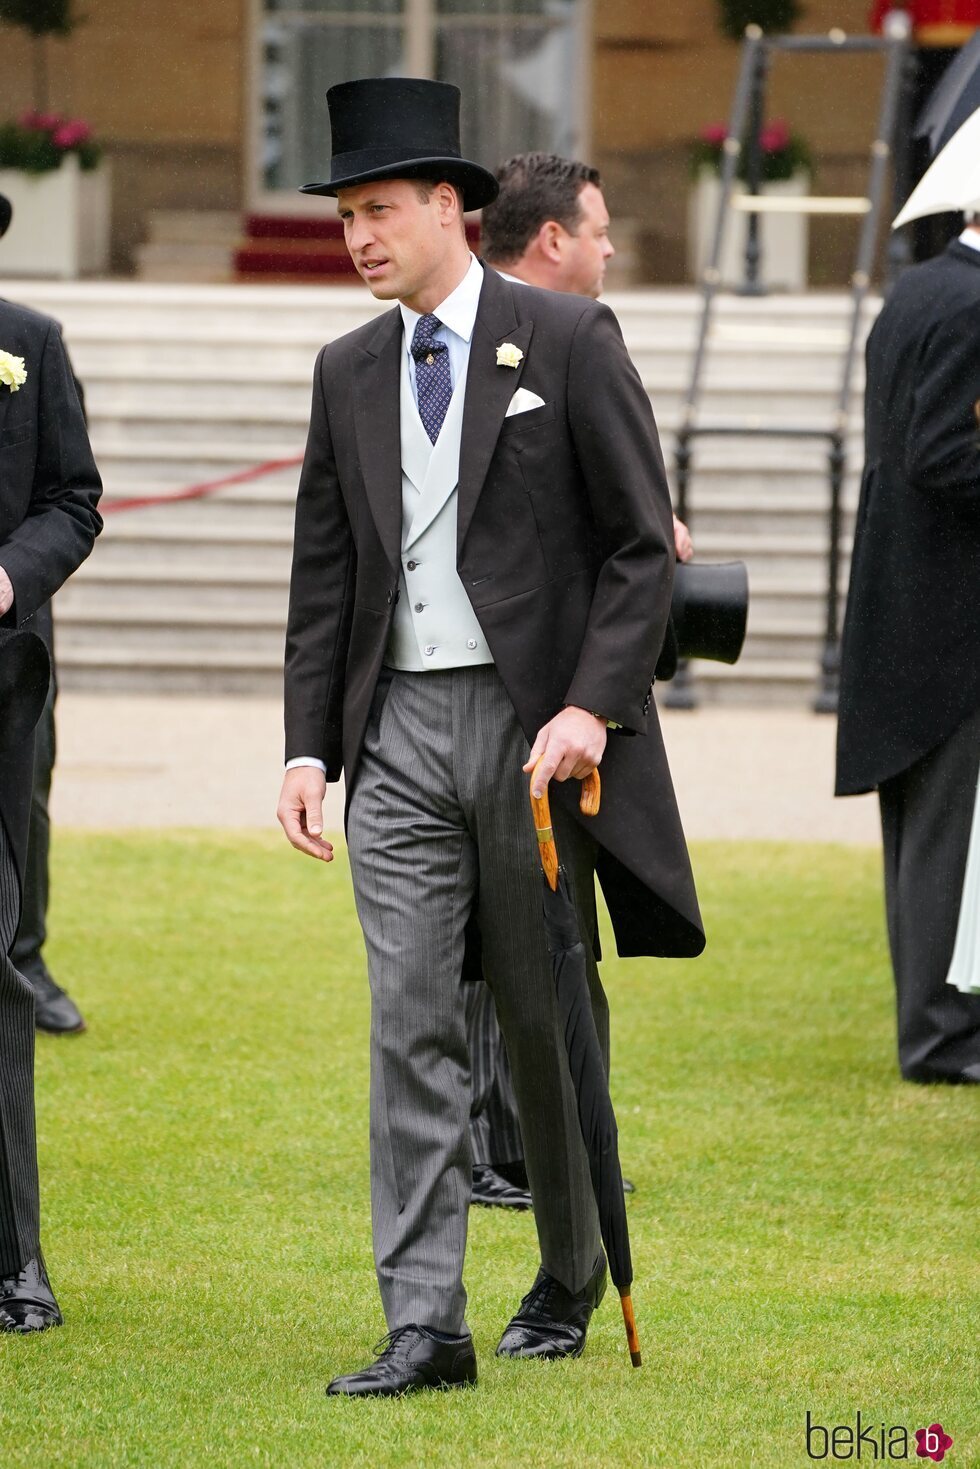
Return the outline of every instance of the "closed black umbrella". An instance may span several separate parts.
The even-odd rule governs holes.
[[[618,1151],[618,1132],[589,993],[585,952],[579,930],[577,915],[565,871],[560,865],[551,822],[547,787],[542,796],[531,800],[543,871],[543,904],[545,929],[570,1070],[611,1279],[619,1290],[632,1365],[641,1366],[641,1356],[630,1291],[633,1275],[622,1177]],[[597,770],[582,782],[581,811],[593,816],[599,809],[600,784]],[[537,767],[531,778],[532,791],[537,783]]]

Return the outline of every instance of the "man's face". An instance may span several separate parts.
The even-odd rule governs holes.
[[[601,190],[592,183],[586,183],[578,195],[582,220],[575,235],[563,232],[561,262],[557,289],[597,298],[602,292],[606,264],[615,252],[609,237],[609,216]]]
[[[440,274],[454,233],[447,225],[447,210],[458,218],[454,192],[448,185],[436,185],[424,201],[418,184],[411,180],[398,179],[360,185],[338,192],[338,212],[344,224],[346,244],[356,269],[375,297],[382,300],[409,300]]]

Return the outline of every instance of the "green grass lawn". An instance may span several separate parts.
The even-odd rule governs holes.
[[[327,1401],[322,1389],[334,1373],[363,1365],[384,1330],[371,1263],[367,1151],[367,995],[363,956],[344,861],[328,869],[299,858],[271,835],[57,835],[50,963],[84,1008],[91,1030],[82,1038],[38,1039],[38,1092],[45,1247],[67,1326],[34,1339],[0,1338],[0,1462],[5,1466],[446,1466],[709,1466],[806,1464],[805,1412],[821,1424],[943,1425],[952,1436],[951,1469],[980,1463],[977,1091],[910,1087],[897,1081],[876,853],[823,847],[714,844],[695,851],[709,946],[701,961],[606,961],[613,1016],[614,1087],[625,1170],[639,1186],[629,1206],[644,1368],[631,1371],[614,1296],[597,1313],[583,1360],[554,1366],[496,1361],[492,1348],[538,1265],[532,1218],[474,1210],[466,1285],[482,1380],[477,1390],[383,1402]]]

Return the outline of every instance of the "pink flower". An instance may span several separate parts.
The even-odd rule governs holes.
[[[952,1447],[953,1439],[943,1431],[942,1424],[934,1423],[927,1429],[920,1429],[915,1432],[915,1436],[917,1443],[916,1456],[922,1458],[928,1458],[938,1463],[942,1461],[947,1451]]]
[[[21,115],[20,124],[24,128],[41,131],[51,131],[59,126],[62,120],[59,115],[48,113],[42,113],[30,110]]]
[[[788,147],[790,140],[790,130],[786,122],[782,120],[773,120],[762,129],[760,136],[760,144],[763,151],[767,153],[779,152],[784,150]]]
[[[720,122],[707,125],[700,132],[700,140],[710,146],[719,147],[723,144],[727,136],[727,126]]]
[[[63,122],[52,134],[52,141],[56,147],[67,150],[81,145],[87,142],[91,136],[91,128],[86,122],[79,120]]]

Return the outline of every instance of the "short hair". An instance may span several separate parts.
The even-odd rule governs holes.
[[[498,170],[499,193],[497,199],[483,209],[481,227],[482,254],[489,262],[512,263],[520,258],[543,224],[553,219],[571,234],[576,234],[583,218],[579,194],[588,183],[601,189],[601,177],[597,169],[579,161],[541,152],[534,152],[511,157]]]

